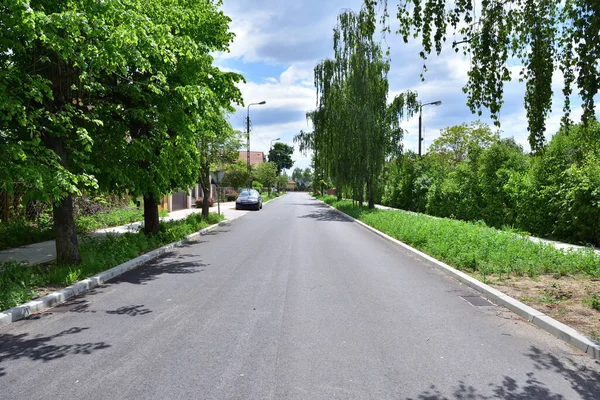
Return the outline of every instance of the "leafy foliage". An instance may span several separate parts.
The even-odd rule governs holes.
[[[0,190],[11,193],[16,183],[27,185],[29,198],[43,200],[53,204],[59,263],[80,263],[72,202],[84,190],[102,189],[109,192],[124,192],[144,196],[146,225],[150,229],[158,229],[157,201],[162,195],[195,183],[198,177],[197,166],[201,157],[197,144],[208,134],[204,124],[206,115],[221,115],[231,108],[231,103],[241,103],[241,94],[235,84],[243,79],[239,74],[221,71],[213,65],[213,52],[227,51],[233,36],[228,27],[230,19],[219,10],[220,1],[158,0],[89,1],[85,0],[52,1],[7,0],[0,5],[0,24],[3,34],[0,46],[0,149],[5,155],[6,168],[0,170]]]
[[[269,193],[271,192],[271,188],[275,185],[277,177],[277,165],[273,162],[266,162],[258,165],[255,169],[253,174],[255,179],[262,184],[262,187],[266,187]]]
[[[381,203],[397,208],[470,221],[482,221],[497,228],[510,227],[539,236],[577,243],[598,245],[600,241],[600,225],[594,222],[600,220],[600,124],[589,122],[588,127],[573,125],[568,133],[563,129],[554,136],[543,154],[535,155],[524,154],[523,149],[511,139],[499,139],[495,135],[491,141],[481,142],[477,140],[471,143],[466,158],[459,157],[445,145],[434,147],[421,159],[411,153],[407,153],[388,163],[380,178],[385,182]],[[470,136],[463,126],[446,128],[444,132],[462,132],[463,138],[451,141],[465,143]]]
[[[409,213],[401,211],[386,211],[358,206],[349,201],[337,201],[335,197],[329,196],[323,199],[338,209],[383,232],[459,269],[471,272],[479,272],[484,275],[491,274],[505,275],[512,274],[534,276],[542,274],[552,274],[561,275],[581,273],[591,277],[600,277],[600,256],[592,250],[565,251],[557,249],[551,245],[536,243],[516,234],[487,227],[483,224],[436,218],[420,214]]]
[[[277,175],[280,175],[282,170],[292,168],[294,163],[291,157],[294,150],[293,146],[290,146],[284,143],[279,142],[275,142],[270,150],[268,156],[268,161],[273,162],[277,165]]]
[[[600,42],[600,3],[596,0],[568,0],[564,1],[546,0],[489,0],[480,4],[474,0],[409,0],[398,2],[397,17],[399,24],[398,32],[406,42],[413,38],[420,37],[422,49],[420,54],[425,62],[432,52],[440,54],[446,41],[452,34],[451,47],[457,52],[461,50],[470,56],[471,64],[468,81],[464,89],[468,96],[467,104],[473,112],[481,113],[481,107],[488,108],[496,122],[503,103],[504,83],[513,79],[509,70],[507,60],[519,59],[523,67],[519,79],[526,81],[525,106],[528,120],[529,140],[532,151],[539,152],[543,148],[547,117],[552,105],[552,74],[558,67],[564,75],[565,125],[569,125],[570,99],[573,84],[577,85],[583,101],[583,122],[594,118],[594,98],[600,88],[600,70],[598,64],[600,48],[594,44]],[[388,0],[377,1],[365,0],[366,5],[373,8],[378,2],[383,5],[383,21],[389,21]]]
[[[294,138],[301,152],[311,148],[314,152],[315,181],[331,181],[338,190],[347,189],[356,199],[361,198],[365,186],[370,207],[374,207],[376,179],[382,169],[387,157],[400,151],[403,132],[398,123],[406,115],[410,116],[419,108],[415,93],[408,92],[395,98],[391,104],[387,105],[389,60],[378,42],[373,39],[375,31],[375,14],[372,7],[366,6],[359,12],[343,11],[338,17],[338,22],[334,30],[334,58],[321,61],[315,68],[315,85],[317,89],[317,108],[306,115],[314,127],[314,132],[302,132]]]

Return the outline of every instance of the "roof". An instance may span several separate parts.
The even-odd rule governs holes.
[[[260,151],[250,151],[250,164],[254,166],[256,166],[264,162],[265,162],[265,157],[264,152]],[[238,159],[243,161],[246,162],[247,160],[247,151],[239,151],[239,155]]]

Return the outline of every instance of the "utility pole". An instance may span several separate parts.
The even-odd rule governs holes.
[[[262,101],[258,103],[250,103],[247,108],[247,161],[248,183],[248,189],[252,188],[251,187],[252,181],[251,174],[250,151],[250,122],[249,109],[251,105],[262,105],[266,104],[266,101]]]
[[[432,105],[439,106],[443,103],[440,101],[436,101],[432,102],[423,104],[421,102],[419,105],[419,127],[418,148],[418,152],[419,158],[422,154],[422,140],[423,142],[422,133],[422,108],[423,106]]]

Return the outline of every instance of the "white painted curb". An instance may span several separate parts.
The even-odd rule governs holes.
[[[507,308],[558,338],[579,349],[596,359],[600,359],[600,344],[591,340],[574,329],[515,299],[464,273],[416,249],[362,222],[323,202],[326,205],[351,221],[356,223],[376,234],[381,237],[410,251],[429,261],[439,270],[457,279],[461,282],[481,293],[487,299],[497,304]]]
[[[207,233],[221,226],[228,224],[230,220],[225,220],[196,232],[189,235],[183,240],[166,245],[93,276],[78,282],[70,286],[29,302],[7,310],[0,313],[0,327],[11,324],[11,323],[27,317],[34,313],[40,312],[46,310],[66,301],[71,298],[94,288],[130,270],[134,269],[147,262],[160,256],[176,247],[179,247],[185,244],[190,240]]]

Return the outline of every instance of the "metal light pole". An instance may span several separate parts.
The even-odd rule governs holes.
[[[252,188],[251,187],[251,174],[250,153],[250,123],[249,110],[250,106],[255,105],[262,105],[266,104],[266,101],[262,101],[258,103],[250,103],[247,108],[247,161],[248,183],[248,189]]]
[[[275,141],[280,140],[280,138],[275,138],[277,139],[274,139],[270,141],[270,144],[269,151],[272,147],[272,143]]]
[[[421,156],[422,152],[423,151],[421,151],[423,138],[422,137],[422,108],[423,106],[432,105],[438,106],[442,104],[442,102],[440,101],[436,101],[432,102],[423,104],[420,104],[419,111],[419,127],[418,148],[418,155]]]

